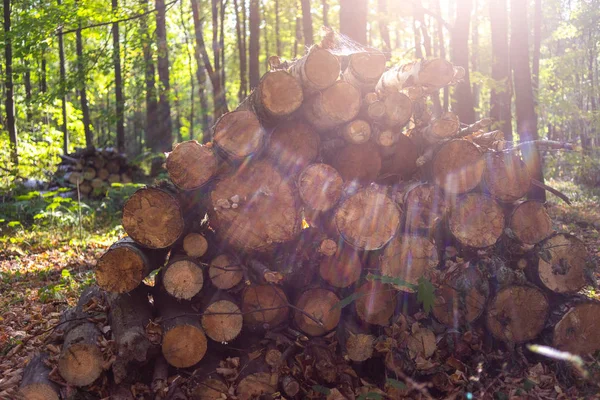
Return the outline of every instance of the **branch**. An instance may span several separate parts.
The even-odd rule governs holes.
[[[531,179],[531,182],[533,185],[543,189],[555,195],[564,201],[569,205],[571,205],[571,202],[569,198],[564,194],[556,189],[553,188],[535,179]]]
[[[453,30],[453,26],[446,21],[444,19],[441,15],[422,6],[419,2],[412,0],[408,1],[416,8],[420,8],[422,12],[434,18],[440,22],[447,30],[451,31]]]

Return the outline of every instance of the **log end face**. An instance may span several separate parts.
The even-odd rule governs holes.
[[[125,230],[130,237],[135,241],[146,247],[154,249],[165,248],[171,246],[182,234],[184,227],[184,223],[179,203],[175,197],[163,190],[155,188],[147,188],[136,191],[132,196],[124,205],[122,223]]]
[[[162,349],[162,353],[169,364],[177,368],[185,368],[193,366],[203,358],[207,349],[207,340],[205,335],[202,330],[198,327],[190,325],[177,325],[163,334]]]
[[[334,157],[332,164],[339,173],[345,182],[355,181],[362,185],[367,185],[375,180],[381,171],[382,165],[382,160],[377,147],[374,143],[366,143],[362,145],[349,144],[342,148]]]
[[[127,246],[124,246],[113,249],[109,249],[98,261],[95,270],[97,284],[104,290],[115,293],[127,293],[135,289],[141,283],[144,278],[144,273],[146,269],[144,261],[138,252]]]
[[[326,164],[312,164],[303,170],[299,178],[298,188],[300,196],[304,203],[314,210],[319,211],[326,211],[330,209],[337,203],[341,196],[343,187],[343,180],[339,173],[332,167]]]
[[[504,211],[496,201],[485,195],[478,193],[470,193],[458,199],[451,209],[449,220],[449,227],[451,232],[460,243],[466,246],[474,248],[485,248],[494,245],[504,232],[505,220]]]
[[[204,256],[208,249],[208,242],[204,236],[198,233],[191,233],[186,235],[183,242],[183,249],[187,256],[197,258]]]
[[[51,385],[43,383],[34,383],[18,390],[22,400],[59,400],[59,397],[56,391]]]
[[[291,114],[297,110],[302,104],[303,100],[303,93],[301,85],[299,81],[287,72],[283,70],[270,71],[260,82],[259,91],[261,97],[260,101],[266,112],[273,117],[283,117]]]
[[[361,99],[360,92],[355,86],[343,81],[338,81],[322,93],[322,104],[326,113],[334,119],[342,123],[351,121],[357,116],[360,109],[360,103]]]
[[[244,276],[242,268],[237,261],[227,254],[223,254],[216,257],[211,263],[209,270],[209,276],[213,285],[219,289],[226,290],[230,289],[238,285],[242,280]]]
[[[201,321],[203,327],[208,337],[217,342],[226,343],[235,339],[241,333],[243,322],[243,318],[240,310],[237,305],[230,301],[226,300],[220,300],[211,304],[205,311]]]
[[[216,146],[222,150],[228,156],[234,159],[242,159],[256,152],[263,144],[265,133],[257,117],[252,111],[245,110],[231,112],[223,115],[215,125],[214,140]]]
[[[521,242],[525,244],[533,245],[538,243],[552,234],[552,221],[546,210],[544,204],[540,202],[532,200],[528,200],[518,205],[511,215],[509,222],[509,226],[516,238]]]
[[[359,295],[355,303],[355,308],[358,315],[361,320],[369,324],[385,326],[389,324],[390,319],[393,315],[396,307],[395,296],[395,291],[390,285],[384,284],[378,281],[368,281],[357,290]]]
[[[168,265],[163,275],[163,284],[167,292],[175,298],[189,300],[202,290],[204,282],[204,276],[202,268],[192,261],[188,260],[178,260]]]
[[[350,360],[357,362],[362,362],[367,360],[373,356],[375,340],[376,339],[373,335],[365,334],[353,334],[346,340],[346,351]]]
[[[288,300],[285,292],[278,287],[271,285],[255,285],[247,288],[242,295],[242,310],[244,322],[253,328],[274,327],[285,321],[288,317],[289,311]]]
[[[221,380],[212,378],[209,378],[202,381],[192,392],[193,398],[196,400],[219,400],[225,398],[228,392],[228,388],[226,384]]]
[[[334,287],[343,288],[351,286],[354,283],[358,281],[362,272],[362,264],[358,253],[353,249],[348,246],[344,246],[346,247],[338,248],[335,254],[331,256],[324,257],[321,261],[319,269],[320,275],[323,279]]]
[[[89,343],[78,343],[69,346],[68,350],[63,350],[59,358],[58,365],[58,369],[62,377],[69,383],[75,386],[85,386],[91,384],[102,374],[103,368],[103,357],[101,352],[97,345]]]
[[[501,153],[499,154],[491,154],[486,157],[486,168],[483,177],[486,186],[492,196],[498,200],[504,202],[513,202],[525,196],[529,190],[531,179],[529,172],[524,162],[516,155],[512,153]]]
[[[177,144],[167,158],[166,166],[169,176],[174,184],[179,188],[183,190],[190,190],[198,188],[207,183],[216,172],[217,168],[217,160],[212,150],[194,140],[190,140]]]
[[[290,121],[279,125],[273,132],[270,138],[266,151],[267,156],[279,169],[285,177],[295,177],[304,168],[316,159],[319,155],[320,137],[310,125],[300,121]]]
[[[547,239],[542,245],[540,251],[540,258],[538,266],[538,272],[541,282],[549,289],[558,293],[575,293],[585,286],[587,282],[585,270],[588,258],[587,250],[583,242],[573,236],[566,234],[557,234]]]
[[[304,69],[304,75],[308,82],[308,87],[318,90],[322,90],[327,88],[334,84],[340,75],[340,63],[337,57],[327,50],[320,48],[313,48],[309,53],[305,62]]]
[[[592,354],[600,350],[600,320],[597,318],[600,313],[600,304],[596,303],[585,303],[577,305],[570,309],[556,325],[554,329],[553,346],[560,350],[580,355]]]
[[[296,310],[294,314],[294,320],[297,327],[309,336],[320,336],[334,329],[339,323],[341,316],[341,308],[336,306],[340,300],[334,293],[328,290],[316,288],[318,289],[310,289],[306,291],[300,296],[296,305],[297,309],[304,311],[302,312]],[[321,324],[316,323],[320,320]]]
[[[485,167],[485,164],[481,153],[477,146],[466,140],[459,139],[451,141],[446,144],[439,150],[434,159],[433,164],[433,175],[434,183],[442,188],[446,193],[455,194],[460,194],[465,193],[475,188],[481,181]]]

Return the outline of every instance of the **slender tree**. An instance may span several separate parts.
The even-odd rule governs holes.
[[[59,53],[60,88],[62,108],[62,120],[63,142],[63,152],[65,155],[68,154],[69,144],[69,138],[68,134],[67,123],[66,86],[66,69],[65,62],[64,43],[64,39],[61,26],[58,31]],[[58,5],[60,6],[62,2],[58,0]]]
[[[470,68],[471,72],[476,72],[479,68],[479,26],[478,3],[476,0],[474,4],[473,20],[471,34],[471,64]],[[475,109],[475,120],[479,119],[479,116],[477,112],[477,108],[479,104],[480,87],[476,82],[472,82],[472,86],[473,102]]]
[[[518,136],[522,142],[528,142],[538,139],[537,124],[537,117],[535,109],[532,82],[530,69],[527,8],[527,3],[520,0],[511,0],[511,41],[510,48],[515,94],[515,104]],[[534,144],[529,144],[522,151],[524,160],[533,178],[543,182],[542,162],[538,149]],[[545,191],[534,186],[530,192],[529,196],[534,199],[545,200]]]
[[[443,30],[444,26],[443,21],[438,17],[436,27],[437,39],[439,50],[439,57],[445,59],[446,57],[446,49]],[[443,111],[448,111],[449,107],[449,90],[447,86],[443,90]],[[441,9],[440,0],[435,0],[434,5],[434,10],[438,15],[441,13]]]
[[[83,117],[83,121],[86,144],[87,149],[93,147],[93,138],[91,129],[90,114],[87,97],[86,82],[85,63],[83,51],[83,41],[81,29],[81,23],[79,23],[76,33],[76,46],[77,62],[78,90]]]
[[[469,33],[473,0],[457,0],[456,9],[456,17],[454,27],[452,31],[452,39],[451,43],[452,57],[454,64],[465,68],[465,76],[463,80],[456,85],[453,98],[453,109],[462,123],[471,123],[475,122],[475,113],[469,73]]]
[[[388,24],[389,19],[388,14],[388,7],[387,0],[377,0],[378,22],[380,35],[383,43],[383,49],[386,53],[391,51],[391,45],[389,29]]]
[[[31,106],[32,96],[31,69],[30,61],[26,58],[23,66],[24,70],[23,75],[23,82],[25,89],[25,98],[26,110],[27,122],[31,123],[33,118]]]
[[[259,0],[250,0],[249,26],[250,30],[249,55],[249,78],[250,88],[253,89],[257,87],[260,79],[259,64],[259,57],[260,47],[259,43],[260,29],[260,19]]]
[[[115,81],[115,98],[116,120],[116,141],[119,152],[125,152],[125,140],[124,117],[124,102],[122,76],[120,50],[119,22],[115,22],[112,26],[113,48],[113,61]],[[118,0],[112,0],[112,11],[116,18],[118,11]]]
[[[148,16],[143,16],[140,20],[140,31],[142,43],[144,64],[145,96],[146,111],[145,134],[146,144],[152,148],[158,134],[157,129],[157,112],[158,108],[156,88],[155,67],[153,57],[152,44],[153,40],[150,36],[148,26]],[[141,0],[142,10],[147,12],[148,0]]]
[[[225,39],[225,32],[224,28],[225,24],[225,12],[226,8],[227,0],[219,0],[219,12],[220,17],[219,26],[220,33],[219,42],[219,47],[221,58],[221,74],[220,78],[221,84],[223,88],[223,95],[225,98],[225,103],[226,101],[227,94],[226,87],[226,79],[225,56],[225,51],[224,47]]]
[[[533,23],[534,27],[533,44],[532,74],[532,81],[534,93],[534,99],[537,99],[537,93],[539,86],[540,53],[541,49],[541,36],[542,14],[542,0],[535,0],[534,5],[534,14]]]
[[[238,94],[238,101],[241,102],[246,96],[247,79],[246,70],[246,45],[244,41],[244,36],[242,32],[243,25],[241,22],[240,13],[238,9],[238,0],[233,0],[236,20],[236,34],[238,54],[239,61],[240,83]],[[278,40],[278,44],[280,44],[279,39]],[[242,8],[242,14],[244,11]]]
[[[300,0],[301,4],[302,12],[302,20],[304,40],[304,44],[306,48],[307,48],[313,45],[313,29],[312,22],[311,7],[310,0]]]
[[[188,32],[188,28],[186,25],[186,14],[184,13],[184,9],[183,2],[180,2],[180,20],[182,29],[184,33],[185,43],[188,62],[188,71],[190,79],[190,114],[189,119],[190,123],[189,132],[189,138],[190,140],[194,138],[195,112],[195,86],[194,79],[193,64],[192,60],[193,58],[192,53],[190,50],[190,40]]]
[[[157,11],[156,16],[156,25],[157,47],[158,54],[157,61],[159,79],[160,83],[157,120],[158,126],[158,139],[153,150],[162,152],[170,150],[172,145],[172,122],[169,98],[170,86],[168,48],[167,43],[166,20],[166,8],[164,0],[156,0],[155,2]]]
[[[510,61],[508,39],[508,19],[507,0],[499,0],[497,1],[491,1],[489,5],[491,28],[492,50],[492,78],[494,82],[491,89],[490,102],[490,117],[494,119],[498,129],[503,131],[505,140],[512,141],[512,125],[511,102],[512,94],[510,74]]]
[[[10,0],[4,0],[3,4],[4,24],[5,71],[5,78],[6,96],[5,100],[6,122],[8,132],[11,145],[11,159],[14,164],[18,164],[17,137],[17,131],[15,117],[14,92],[13,75],[13,55],[11,25],[11,4]]]
[[[367,45],[367,26],[368,4],[368,0],[340,0],[340,32],[356,42],[363,45]]]
[[[282,53],[281,41],[280,32],[280,19],[279,12],[280,14],[279,3],[280,5],[279,0],[275,0],[275,27],[276,45],[276,49],[277,55],[281,55]]]
[[[47,85],[46,72],[47,68],[46,55],[46,47],[42,44],[41,55],[40,76],[39,88],[41,93],[46,93],[47,89]]]
[[[321,0],[322,2],[322,10],[323,22],[323,26],[329,27],[329,18],[328,20],[329,5],[327,1],[328,0]]]

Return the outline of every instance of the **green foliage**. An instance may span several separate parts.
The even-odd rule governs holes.
[[[434,303],[435,299],[435,289],[432,283],[424,277],[420,277],[418,283],[417,299],[420,304],[422,304],[424,310],[426,314],[429,314]]]

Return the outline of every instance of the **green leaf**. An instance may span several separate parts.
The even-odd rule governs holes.
[[[536,383],[528,379],[524,379],[526,380],[523,383],[523,389],[528,392],[536,386]]]
[[[364,295],[363,293],[356,292],[341,300],[332,306],[331,310],[340,309],[341,309],[347,306]]]
[[[387,384],[397,389],[403,390],[407,388],[406,384],[404,382],[394,379],[388,378],[386,381]]]
[[[11,221],[8,223],[8,227],[13,227],[22,226],[21,222],[19,221]]]
[[[375,281],[379,281],[385,284],[390,284],[399,287],[405,287],[412,290],[417,290],[417,285],[415,285],[398,277],[385,276],[372,274],[368,274],[366,278],[368,280]]]
[[[63,269],[61,272],[61,277],[65,279],[69,279],[71,278],[71,274],[70,273],[67,269]]]
[[[356,400],[379,400],[383,399],[383,396],[381,394],[374,392],[367,392],[369,393],[362,394],[356,398],[358,399]]]
[[[329,395],[331,390],[329,388],[319,385],[314,385],[310,388],[315,391],[322,394],[327,395]]]
[[[421,303],[426,314],[429,314],[434,303],[435,297],[435,289],[433,285],[429,280],[424,277],[420,277],[418,282],[417,299],[419,303]]]
[[[547,263],[551,263],[552,257],[552,255],[550,251],[546,249],[541,249],[539,252],[539,257]]]

